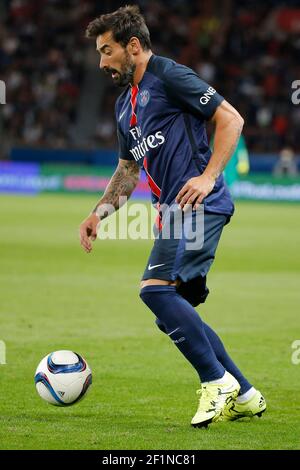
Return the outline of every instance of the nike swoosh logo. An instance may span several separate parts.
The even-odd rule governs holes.
[[[122,118],[126,112],[126,108],[121,114],[119,117],[118,121],[121,121]]]
[[[227,394],[231,393],[235,390],[235,386],[232,386],[232,387],[222,392],[219,393],[221,394]]]
[[[179,330],[179,327],[175,329],[169,333],[168,334],[169,336]]]
[[[151,270],[157,267],[159,267],[165,265],[165,263],[163,264],[159,264],[151,266],[151,264],[149,264],[148,269],[149,270]]]

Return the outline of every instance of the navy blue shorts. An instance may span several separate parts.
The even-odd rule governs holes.
[[[186,216],[185,214],[184,226],[188,225],[195,231],[202,232],[202,236],[198,237],[200,242],[192,246],[190,234],[186,235],[186,231],[182,231],[182,236],[174,236],[172,230],[174,223],[174,219],[170,219],[169,223],[171,227],[169,238],[165,238],[159,233],[156,238],[145,271],[141,280],[156,279],[171,281],[180,280],[181,282],[177,289],[178,293],[188,300],[194,306],[195,306],[205,301],[209,291],[206,285],[206,276],[213,262],[218,244],[223,228],[230,220],[230,216],[212,213],[203,213],[202,224],[195,225],[196,219],[196,212],[191,212]]]

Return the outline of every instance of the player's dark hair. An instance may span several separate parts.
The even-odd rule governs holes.
[[[111,30],[114,41],[118,42],[124,47],[126,47],[132,37],[138,38],[143,49],[147,50],[151,49],[151,45],[150,34],[144,18],[140,12],[139,7],[135,5],[128,5],[108,14],[104,14],[90,22],[86,30],[86,38],[95,38]]]

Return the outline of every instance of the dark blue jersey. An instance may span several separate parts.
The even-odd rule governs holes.
[[[189,179],[203,173],[211,156],[211,151],[208,144],[205,126],[205,121],[210,119],[223,99],[214,89],[202,80],[194,71],[167,58],[152,55],[142,79],[137,87],[128,87],[119,97],[116,103],[116,110],[117,128],[119,143],[119,155],[121,159],[134,160],[145,170],[152,193],[153,203],[172,205],[179,191]],[[219,175],[213,190],[204,200],[204,207],[206,212],[211,212],[232,215],[234,208],[228,189],[224,182],[223,175]]]

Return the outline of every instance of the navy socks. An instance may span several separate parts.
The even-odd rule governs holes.
[[[221,378],[225,372],[224,368],[217,358],[215,353],[206,335],[203,322],[193,307],[181,296],[176,291],[176,286],[155,285],[142,288],[140,296],[144,302],[156,316],[164,328],[167,334],[181,352],[197,371],[200,377],[201,382],[216,380]]]
[[[168,334],[175,344],[196,369],[202,381],[214,380],[221,377],[222,374],[216,363],[216,359],[228,372],[234,376],[239,383],[241,387],[239,395],[246,393],[252,386],[237,367],[228,354],[220,338],[209,325],[203,322],[192,306],[176,293],[176,288],[172,286],[148,286],[141,291],[141,297],[144,301],[157,317],[156,324],[164,333]],[[203,353],[206,350],[208,354],[205,362],[202,364]],[[211,355],[211,350],[207,347],[207,339],[215,355]],[[161,304],[159,298],[159,292],[164,293],[164,297],[161,297]],[[186,344],[179,338],[188,337]],[[170,304],[162,309],[159,308],[166,303]],[[194,342],[199,340],[200,344],[195,347]],[[152,293],[158,294],[151,300]],[[185,335],[181,334],[184,328],[187,333]],[[167,327],[168,323],[172,323],[172,328]],[[190,328],[193,330],[189,336],[188,332]],[[179,322],[177,327],[176,326],[178,319],[179,314]],[[212,361],[210,366],[207,362]],[[217,373],[220,377],[215,377]],[[172,332],[176,328],[180,328]]]
[[[219,337],[210,326],[203,322],[206,335],[215,353],[217,358],[224,367],[230,374],[234,376],[239,383],[241,387],[239,395],[246,393],[252,386],[247,380],[232,360],[225,349],[224,345]]]

